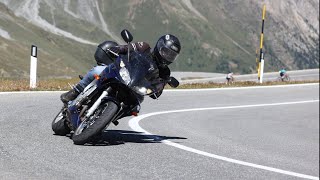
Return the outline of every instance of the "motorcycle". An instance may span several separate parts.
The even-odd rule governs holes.
[[[286,73],[283,75],[278,77],[277,80],[277,81],[282,82],[289,82],[290,80],[290,76]]]
[[[73,131],[72,139],[75,145],[82,145],[89,142],[95,137],[100,134],[112,123],[115,125],[119,124],[118,120],[127,116],[136,116],[140,110],[140,105],[143,101],[145,96],[155,95],[158,91],[159,84],[164,83],[163,85],[167,83],[172,87],[176,88],[180,84],[173,76],[163,82],[159,82],[159,78],[156,78],[159,71],[151,56],[146,54],[135,52],[130,52],[126,55],[118,55],[110,50],[108,51],[117,56],[117,58],[114,63],[108,65],[106,69],[99,75],[95,76],[95,79],[79,94],[77,98],[62,107],[62,108],[58,114],[54,119],[52,123],[52,130],[58,135],[66,135]],[[121,35],[125,42],[129,44],[132,41],[133,37],[128,30],[122,30]]]

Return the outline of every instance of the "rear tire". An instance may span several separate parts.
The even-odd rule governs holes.
[[[276,80],[276,81],[281,82],[283,82],[283,79],[280,77],[279,76]]]
[[[60,135],[63,136],[67,135],[71,131],[66,122],[66,111],[65,113],[66,109],[64,108],[62,108],[60,112],[57,115],[52,122],[52,129],[56,135]]]
[[[75,131],[72,137],[74,144],[78,145],[82,145],[90,141],[95,135],[99,134],[103,130],[110,124],[113,117],[116,113],[118,111],[118,107],[114,102],[110,101],[101,106],[97,109],[95,113],[98,113],[91,117],[92,118],[81,123]]]

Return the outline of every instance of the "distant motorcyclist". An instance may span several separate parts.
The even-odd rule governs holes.
[[[232,81],[233,83],[234,77],[233,76],[233,72],[229,71],[226,77],[226,84],[228,84],[229,85]]]
[[[145,53],[151,56],[156,63],[159,69],[158,78],[159,83],[157,88],[159,91],[149,97],[155,99],[159,97],[162,93],[163,89],[166,84],[166,80],[168,80],[170,76],[171,72],[168,66],[170,64],[176,59],[179,54],[181,49],[181,45],[179,40],[175,35],[167,34],[160,37],[152,51],[148,43],[142,42],[130,43],[128,47],[128,45],[119,45],[112,41],[106,41],[100,44],[97,49],[95,53],[95,59],[97,62],[98,66],[96,66],[87,73],[84,77],[74,88],[67,92],[61,95],[61,101],[65,103],[75,99],[94,78],[94,74],[99,74],[105,69],[107,65],[113,62],[115,57],[112,53],[107,50],[108,49],[115,53],[125,55],[128,51],[136,51],[141,53]]]
[[[280,73],[280,77],[283,78],[284,78],[284,77],[286,73],[286,72],[285,68],[283,68],[278,72]]]

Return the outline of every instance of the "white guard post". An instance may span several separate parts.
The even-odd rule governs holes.
[[[264,82],[263,81],[264,66],[264,55],[262,52],[261,56],[261,60],[260,73],[260,83]]]
[[[33,45],[31,47],[31,51],[30,68],[30,88],[36,88],[36,84],[37,68],[37,46]]]

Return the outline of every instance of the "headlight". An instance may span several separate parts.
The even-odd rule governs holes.
[[[138,88],[138,91],[142,94],[146,94],[147,90],[145,87],[140,87],[142,88]]]
[[[123,80],[126,84],[127,86],[129,84],[131,80],[130,75],[128,71],[125,67],[122,67],[119,72],[120,75]]]
[[[148,89],[144,87],[137,87],[137,86],[133,89],[135,89],[135,91],[141,95],[147,95],[152,93],[153,91],[150,89]]]

